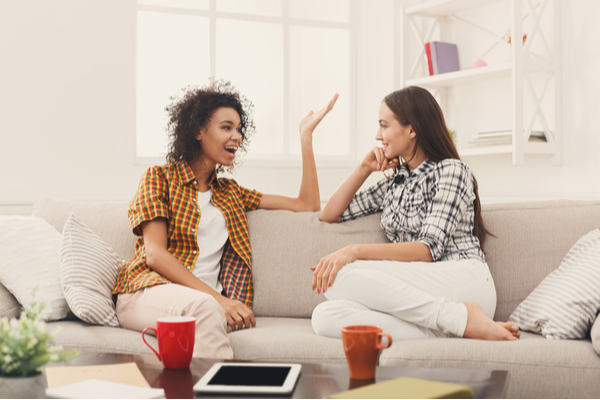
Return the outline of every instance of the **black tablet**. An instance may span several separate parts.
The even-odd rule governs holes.
[[[249,393],[282,394],[291,393],[299,376],[301,368],[301,364],[256,363],[215,363],[199,381],[194,386],[194,390],[200,392],[227,393]]]

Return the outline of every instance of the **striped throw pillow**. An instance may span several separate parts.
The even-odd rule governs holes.
[[[558,268],[547,276],[516,309],[509,319],[518,324],[524,330],[542,334],[548,339],[578,339],[585,338],[600,308],[600,230],[596,229],[581,237],[569,251]]]
[[[122,263],[117,254],[99,237],[72,213],[64,226],[59,253],[59,270],[62,289],[66,300],[72,312],[80,319],[91,324],[119,327],[114,305],[111,295],[116,279]]]

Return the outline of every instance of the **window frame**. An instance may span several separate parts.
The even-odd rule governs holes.
[[[348,124],[349,128],[348,137],[348,155],[342,156],[315,155],[319,165],[328,168],[350,167],[355,165],[357,146],[357,116],[356,99],[357,55],[358,5],[356,0],[348,0],[349,22],[339,22],[293,18],[289,17],[289,0],[281,0],[281,17],[246,14],[217,11],[217,0],[208,0],[208,10],[188,9],[184,8],[141,4],[136,1],[136,22],[135,26],[136,38],[135,42],[136,62],[136,101],[137,103],[138,47],[138,15],[140,11],[209,17],[210,76],[216,76],[216,31],[217,19],[223,19],[281,24],[283,28],[283,96],[284,100],[283,111],[283,152],[275,155],[263,155],[251,158],[245,157],[242,164],[253,167],[299,167],[301,163],[301,155],[290,153],[290,104],[291,100],[290,87],[290,26],[344,29],[349,32],[349,81]],[[135,136],[135,153],[134,164],[145,166],[163,164],[167,161],[162,157],[150,157],[138,156],[137,149],[138,138],[136,121]],[[252,145],[248,152],[252,155]],[[260,134],[259,126],[256,134]]]

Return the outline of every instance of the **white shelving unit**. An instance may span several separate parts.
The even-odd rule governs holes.
[[[471,156],[497,154],[512,154],[512,164],[523,164],[525,154],[550,154],[554,165],[562,165],[562,104],[561,33],[561,0],[509,0],[511,9],[510,27],[504,34],[496,34],[461,17],[456,13],[502,0],[429,0],[410,6],[400,6],[400,83],[401,87],[414,85],[434,90],[444,112],[448,109],[447,89],[460,85],[497,78],[504,78],[511,81],[511,116],[512,144],[481,147],[459,148],[460,156]],[[526,16],[534,19],[534,27],[525,44],[519,40],[512,41],[510,58],[507,62],[483,67],[430,76],[416,76],[422,62],[427,63],[424,46],[426,42],[434,40],[446,41],[449,20],[459,21],[469,25],[480,33],[495,38],[493,44],[477,59],[481,59],[498,44],[505,44],[508,33],[513,38],[521,38],[523,34],[523,20]],[[553,45],[551,49],[539,22],[546,11],[548,4],[553,4]],[[554,86],[554,127],[549,125],[542,106],[542,101],[551,82]],[[543,70],[546,74],[546,82],[540,94],[536,93],[529,73]],[[530,142],[529,138],[536,119],[542,124],[546,142]],[[525,89],[529,92],[534,102],[534,111],[531,119],[525,120],[523,103]],[[421,49],[416,59],[411,60],[407,50],[410,45],[410,32],[412,28]],[[434,20],[430,30],[424,36],[417,27],[419,18],[430,18]],[[533,40],[541,40],[545,51],[543,56],[531,52],[531,44]],[[431,39],[436,26],[439,31],[439,39]],[[469,43],[457,43],[459,49]]]

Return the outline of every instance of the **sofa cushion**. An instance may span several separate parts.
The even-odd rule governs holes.
[[[120,328],[95,325],[91,325],[81,321],[56,321],[48,324],[48,331],[54,333],[54,342],[67,350],[74,349],[80,350],[83,353],[111,353],[134,354],[154,354],[143,341],[141,332]],[[150,335],[146,335],[146,339],[150,345],[157,349],[157,340],[155,336]]]
[[[585,338],[590,327],[593,322],[600,307],[600,240],[600,229],[595,229],[584,236],[570,249],[559,267],[545,278],[540,284],[517,308],[509,319],[520,325],[521,329],[542,334],[549,339],[578,339]]]
[[[311,289],[312,273],[310,268],[318,263],[321,258],[347,245],[357,243],[385,243],[389,242],[379,225],[380,213],[342,223],[326,223],[319,221],[319,212],[296,212],[277,210],[256,210],[247,213],[249,233],[252,252],[252,270],[254,282],[254,312],[256,316],[273,317],[310,317],[315,306],[326,299],[323,294],[318,294]]]
[[[22,216],[5,216],[0,218],[0,282],[12,293],[19,303],[28,308],[35,302],[42,302],[46,305],[41,316],[46,321],[62,319],[67,316],[69,309],[62,292],[59,280],[59,261],[58,252],[61,235],[54,227],[41,218]]]
[[[120,326],[116,314],[111,294],[122,263],[117,254],[93,232],[72,213],[64,226],[60,248],[60,280],[65,298],[70,308],[76,316],[82,320],[92,324],[116,327]]]
[[[34,204],[33,216],[41,217],[61,232],[68,218],[73,213],[118,254],[121,259],[126,260],[134,257],[137,237],[132,233],[127,214],[127,202],[73,202],[44,198]]]
[[[294,362],[317,363],[342,364],[346,361],[341,339],[334,339],[316,335],[313,330],[309,318],[280,318],[256,317],[256,328],[230,332],[228,336],[233,349],[235,359],[274,362]]]
[[[497,237],[488,237],[483,249],[495,283],[498,300],[494,319],[506,321],[519,304],[537,287],[544,278],[558,267],[567,252],[583,235],[600,226],[600,201],[562,201],[553,201],[517,203],[483,204],[482,213],[486,227]]]
[[[600,318],[597,316],[595,321],[592,327],[590,334],[593,345],[594,348],[597,354],[600,355]]]

